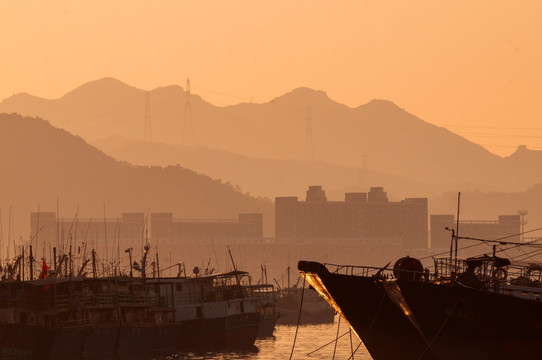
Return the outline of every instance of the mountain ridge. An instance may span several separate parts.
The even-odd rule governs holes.
[[[260,104],[244,103],[222,107],[211,105],[197,95],[191,95],[192,120],[196,144],[212,149],[263,159],[286,160],[301,160],[307,156],[334,166],[363,169],[408,178],[421,183],[466,183],[479,184],[481,189],[491,191],[524,190],[542,179],[542,167],[534,166],[530,169],[515,163],[516,157],[503,159],[484,148],[444,128],[432,124],[408,112],[389,100],[376,99],[353,108],[334,101],[323,91],[299,87],[268,102]],[[37,105],[32,104],[9,106],[9,101],[0,102],[0,111],[28,113],[46,118],[55,126],[62,127],[92,143],[114,135],[119,135],[136,140],[142,140],[145,103],[144,92],[112,78],[98,80],[95,86],[111,86],[119,97],[110,101],[97,104],[92,95],[80,97],[77,103],[48,101]],[[150,109],[154,142],[175,145],[180,144],[184,131],[186,94],[180,86],[171,85],[150,90]],[[307,155],[308,132],[314,145],[314,153]],[[532,161],[542,165],[542,157],[535,153]],[[82,91],[80,87],[72,92]]]
[[[108,212],[116,214],[134,211],[145,212],[148,208],[155,212],[170,211],[178,218],[236,218],[239,212],[262,212],[269,223],[264,223],[265,230],[268,235],[272,233],[273,207],[269,200],[259,199],[239,192],[234,186],[195,172],[177,165],[164,167],[152,166],[137,166],[124,161],[119,161],[90,145],[82,138],[71,134],[65,130],[54,127],[42,119],[11,114],[0,114],[0,174],[3,185],[0,189],[0,208],[13,208],[26,219],[30,211],[35,211],[41,205],[43,209],[54,209],[58,199],[62,199],[64,209],[75,209],[80,207],[85,214],[99,217],[103,212],[103,207],[107,203]],[[28,220],[19,220],[18,228],[24,227]]]

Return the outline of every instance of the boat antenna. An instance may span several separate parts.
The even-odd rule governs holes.
[[[277,286],[279,290],[279,291],[283,289],[282,288],[276,278],[273,278],[273,279],[277,285]]]
[[[23,264],[21,272],[22,279],[24,282],[25,278],[25,255],[24,246],[21,246],[21,254],[22,264]],[[30,262],[30,266],[32,266],[31,264]],[[31,245],[30,246],[31,248]]]
[[[457,263],[458,247],[459,230],[460,214],[460,198],[461,194],[462,193],[458,192],[457,209],[456,231],[455,234],[456,235],[455,240],[455,260]]]
[[[155,260],[156,264],[157,272],[158,282],[160,279],[160,273],[159,258],[158,247],[156,244],[156,262]]]
[[[229,254],[234,270],[237,271],[236,265],[233,258],[230,247],[229,246],[228,244],[228,250]]]
[[[228,250],[231,261],[233,265],[234,270],[236,273],[235,275],[236,279],[237,285],[240,285],[240,279],[238,273],[237,275],[237,268],[232,255],[231,250],[228,244]]]
[[[120,224],[119,229],[118,227],[117,242],[117,266],[119,275],[120,275],[121,269],[121,262],[120,257],[121,259],[120,250],[120,244],[121,234],[122,224]],[[119,218],[119,223],[121,223],[121,218],[120,220]]]
[[[287,269],[287,287],[290,288],[290,266],[288,266]]]
[[[3,248],[2,244],[3,240],[3,234],[2,217],[2,208],[0,208],[0,267],[3,261]]]
[[[212,247],[215,259],[215,260],[217,271],[221,271],[219,269],[219,263],[217,257],[215,248],[211,231],[210,227],[208,227],[208,231],[210,240]]]
[[[130,278],[133,278],[133,271],[132,256],[132,252],[133,248],[131,247],[127,249],[124,252],[129,254],[130,272],[129,274]]]
[[[33,249],[31,244],[29,247],[29,256],[30,274],[30,279],[32,282],[33,278]],[[24,247],[22,251],[23,257],[23,262],[24,260]],[[23,276],[23,282],[24,280],[24,274]]]
[[[97,275],[96,258],[96,253],[93,247],[92,252],[92,259],[93,277],[95,279],[97,279]]]
[[[104,215],[104,231],[105,249],[105,259],[106,263],[108,259],[108,251],[107,232],[107,225],[106,210],[106,206],[104,201],[103,205]]]
[[[83,243],[83,262],[86,258],[87,240],[88,235],[92,221],[93,220],[91,216],[88,224]],[[56,265],[55,266],[56,268]]]
[[[38,205],[37,219],[36,224],[35,242],[36,246],[36,251],[37,253],[38,241],[39,228],[40,212],[40,205]],[[32,238],[30,241],[30,246],[32,243]]]
[[[56,219],[56,240],[56,244],[55,250],[57,246],[58,248],[59,246],[60,228],[59,215],[59,199],[57,196],[57,200]],[[56,255],[55,257],[55,272],[56,270]]]
[[[74,261],[72,258],[71,250],[72,252],[72,245],[74,250],[75,248],[76,250],[77,241],[78,225],[79,217],[78,212],[79,214],[79,206],[77,206],[75,221],[75,228],[73,238],[71,236],[70,241],[70,278],[73,274],[74,270]]]

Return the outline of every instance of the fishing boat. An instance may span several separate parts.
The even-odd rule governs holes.
[[[402,307],[396,304],[386,290],[388,283],[393,280],[381,276],[380,268],[360,266],[346,266],[306,261],[300,261],[297,266],[301,274],[317,293],[329,303],[352,328],[375,360],[386,360],[397,359],[400,353],[402,359],[413,359],[428,360],[437,359],[431,351],[425,351],[427,345],[423,334],[418,330],[415,322]]]
[[[260,314],[260,319],[257,338],[268,338],[273,337],[273,335],[278,318],[279,319],[280,315],[276,309],[276,292],[273,284],[257,284],[255,285],[249,285],[250,290],[258,299],[258,307]]]
[[[253,346],[257,335],[260,317],[259,298],[255,295],[247,272],[235,270],[227,273],[200,275],[195,267],[193,277],[162,278],[159,271],[158,254],[152,276],[147,275],[146,270],[150,244],[145,244],[140,262],[132,261],[132,248],[128,249],[130,264],[130,274],[123,274],[120,270],[120,263],[106,270],[104,262],[99,275],[97,254],[93,249],[90,258],[85,257],[78,271],[74,270],[71,252],[57,257],[54,249],[54,269],[50,270],[44,259],[41,271],[37,277],[30,245],[30,255],[25,261],[24,252],[0,269],[2,279],[0,283],[0,357],[69,357],[85,355],[94,357],[115,356],[134,354],[145,356],[159,352],[169,354],[179,350],[195,348],[207,350],[221,348],[243,348]],[[92,264],[89,277],[84,270],[88,262]],[[134,276],[134,270],[140,272],[139,276]]]
[[[306,291],[301,287],[292,287],[279,290],[276,299],[276,310],[280,315],[277,321],[278,324],[285,325],[298,325],[333,324],[336,311],[314,291]]]
[[[542,265],[534,263],[519,262],[497,255],[515,247],[541,246],[536,243],[519,243],[478,239],[486,243],[493,243],[493,253],[464,259],[452,255],[434,258],[432,266],[424,267],[418,259],[407,257],[397,260],[392,269],[387,267],[348,266],[299,261],[298,270],[318,293],[332,305],[350,325],[375,360],[390,359],[429,359],[515,359],[540,358],[542,342]],[[452,234],[456,244],[460,238]]]
[[[87,355],[107,356],[116,354],[131,353],[145,354],[168,347],[174,350],[180,327],[171,325],[173,308],[172,298],[157,298],[156,294],[149,292],[145,277],[131,277],[126,275],[108,276],[98,276],[94,251],[92,252],[93,276],[87,278],[82,270],[88,261],[84,262],[79,272],[75,273],[68,265],[68,257],[64,255],[60,256],[54,270],[50,270],[44,260],[39,276],[34,278],[32,251],[30,247],[29,268],[25,270],[25,263],[23,255],[18,256],[13,262],[4,266],[2,280],[0,284],[0,358],[11,357],[69,357]],[[163,340],[169,339],[173,339],[165,344]]]
[[[179,334],[175,343],[179,350],[206,349],[244,348],[253,346],[257,336],[260,318],[260,314],[258,306],[259,300],[248,285],[248,273],[243,271],[235,270],[230,272],[198,276],[196,271],[197,276],[189,277],[162,278],[149,280],[152,292],[163,291],[165,287],[172,287],[173,313],[172,323],[179,326]]]
[[[314,291],[306,292],[303,286],[298,286],[302,277],[298,276],[294,284],[290,284],[290,266],[286,268],[287,279],[287,283],[281,286],[275,278],[274,280],[277,285],[276,302],[276,311],[280,314],[276,324],[293,326],[300,325],[306,325],[329,324],[333,323],[336,312],[331,306]]]

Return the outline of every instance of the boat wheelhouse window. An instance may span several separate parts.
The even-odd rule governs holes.
[[[180,292],[181,290],[182,292],[182,283],[176,283],[175,285],[176,291]]]

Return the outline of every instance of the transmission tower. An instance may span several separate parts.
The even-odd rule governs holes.
[[[312,132],[312,124],[311,107],[309,104],[307,107],[306,129],[305,153],[305,160],[314,160],[314,150]]]
[[[191,97],[190,82],[189,78],[187,78],[185,94],[185,113],[183,129],[182,136],[182,144],[185,145],[190,144],[195,145],[195,138],[193,122],[192,118],[191,101]]]
[[[145,141],[152,142],[151,120],[150,117],[150,92],[146,92],[145,97],[145,106],[144,121],[144,125],[143,140]]]

